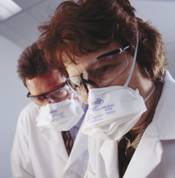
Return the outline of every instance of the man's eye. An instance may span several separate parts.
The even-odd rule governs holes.
[[[45,98],[42,96],[38,96],[40,97],[37,97],[38,102],[39,101],[43,101]]]
[[[63,90],[59,90],[57,91],[52,95],[60,96],[61,97],[62,96],[66,96],[68,94],[67,90],[61,89]]]

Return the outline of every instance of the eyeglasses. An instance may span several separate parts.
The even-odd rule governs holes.
[[[97,57],[97,60],[100,60],[106,57],[115,55],[116,54],[121,54],[127,50],[128,48],[129,50],[129,45],[127,45],[127,46],[119,48],[117,48],[111,51],[105,53]]]
[[[44,93],[40,95],[31,95],[29,91],[27,94],[27,97],[32,99],[36,104],[41,105],[42,105],[49,102],[49,103],[54,102],[58,102],[62,101],[66,99],[70,96],[71,92],[70,84],[69,84],[68,80],[65,82],[61,85],[60,85],[54,89],[48,92]]]
[[[115,76],[109,76],[109,74],[113,71],[117,71],[121,72],[122,67],[124,63],[124,62],[116,57],[116,56],[120,55],[128,49],[129,49],[130,46],[129,45],[122,48],[117,48],[103,54],[97,57],[96,58],[97,62],[101,62],[101,66],[100,67],[93,70],[89,69],[89,70],[82,73],[78,76],[75,76],[69,77],[69,82],[74,90],[78,90],[82,87],[84,87],[88,92],[88,86],[94,87],[98,87],[99,86],[95,81],[95,79],[97,79],[102,82],[102,80],[106,77],[104,76],[113,77]]]

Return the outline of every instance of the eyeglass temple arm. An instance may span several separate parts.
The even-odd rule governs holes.
[[[97,60],[99,60],[104,57],[116,54],[118,54],[116,53],[120,54],[129,48],[131,46],[127,45],[129,46],[125,46],[124,48],[118,48],[106,53],[101,55],[97,57]]]

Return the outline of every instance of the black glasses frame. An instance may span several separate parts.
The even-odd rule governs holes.
[[[127,46],[119,48],[114,49],[111,51],[105,53],[97,57],[96,59],[99,60],[102,58],[109,56],[111,56],[117,54],[121,54],[128,49],[129,49],[130,46],[128,44]]]
[[[54,89],[52,90],[39,95],[31,95],[31,94],[29,91],[26,96],[27,97],[33,99],[42,98],[43,99],[47,99],[48,98],[47,95],[55,91],[63,89],[65,86],[65,85],[69,85],[68,80],[65,80],[67,81],[62,84],[58,86]]]

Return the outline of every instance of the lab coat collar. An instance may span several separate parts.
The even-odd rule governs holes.
[[[175,104],[175,100],[173,100],[172,95],[175,90],[175,82],[168,71],[166,71],[165,81],[161,97],[157,106],[155,114],[153,120],[150,125],[149,125],[145,131],[139,144],[131,160],[125,173],[124,178],[131,178],[131,174],[133,178],[144,178],[148,176],[153,170],[154,168],[158,166],[162,159],[163,148],[162,147],[162,142],[160,141],[166,140],[170,140],[175,139],[174,124],[175,126],[175,116],[174,118],[175,113],[174,108]]]
[[[56,151],[55,151],[59,159],[61,159],[63,162],[63,164],[67,164],[66,163],[68,159],[68,155],[65,147],[64,142],[62,135],[62,134],[59,130],[59,132],[52,128],[45,128],[39,127],[39,130],[42,135],[46,140],[49,143],[47,144],[52,144]]]
[[[81,125],[75,140],[71,153],[69,157],[66,165],[64,171],[63,177],[66,178],[72,177],[73,178],[82,178],[86,169],[87,165],[88,155],[88,137],[86,135],[82,134],[81,130],[83,126],[84,122],[84,120]]]
[[[148,135],[144,134],[133,156],[131,160],[123,177],[124,178],[145,178],[158,166],[162,159],[162,152],[163,154],[162,144],[158,137],[149,137]]]
[[[175,82],[171,76],[168,71],[166,71],[165,82],[163,88],[162,94],[158,103],[153,120],[150,124],[145,131],[139,144],[131,160],[125,173],[123,178],[145,178],[158,166],[162,159],[163,148],[162,147],[162,140],[168,140],[175,139],[175,134],[174,130],[175,120],[174,116],[175,114],[174,108],[175,104],[175,99],[174,101],[172,97],[173,95],[172,94],[175,90]],[[110,171],[113,164],[111,164],[110,160],[106,159],[105,158],[106,153],[107,155],[108,148],[105,149],[103,144],[101,150],[101,154],[102,158],[107,161],[105,161],[105,165],[111,165],[106,167]],[[117,177],[117,173],[115,173],[109,178],[116,177]],[[115,170],[115,165],[114,168]]]
[[[175,139],[174,124],[175,126],[175,112],[174,108],[175,104],[175,98],[173,98],[175,90],[175,81],[172,77],[168,71],[166,71],[165,81],[163,89],[162,94],[158,103],[154,116],[152,123],[150,124],[146,130],[145,135],[145,136],[156,137],[160,139],[161,140],[168,140]]]
[[[48,144],[54,144],[55,149],[57,149],[56,153],[57,153],[58,158],[61,159],[65,167],[63,171],[63,177],[66,178],[72,177],[73,178],[81,178],[86,168],[86,163],[88,159],[88,148],[87,144],[88,140],[87,141],[87,136],[81,133],[81,131],[80,131],[84,122],[83,120],[77,134],[72,150],[70,156],[68,156],[65,146],[64,141],[62,137],[62,133],[59,131],[50,127],[40,127],[38,126],[39,131],[46,140],[47,140]],[[36,117],[36,126],[39,121],[38,117]],[[83,105],[85,112],[87,108],[87,106]],[[39,112],[39,106],[38,108],[38,114]],[[80,168],[81,166],[81,170]]]
[[[59,151],[56,151],[57,155],[62,161],[65,166],[64,170],[63,171],[63,177],[66,178],[72,177],[73,178],[82,178],[82,174],[83,175],[86,168],[86,163],[88,159],[88,141],[87,136],[81,133],[81,131],[80,131],[84,122],[85,121],[83,121],[77,134],[72,150],[70,155],[68,156],[64,143],[61,132],[59,131],[54,130],[56,129],[50,128],[38,127],[42,135],[48,142],[48,144],[54,144],[56,149]],[[80,168],[81,166],[81,170]]]
[[[53,144],[53,147],[55,147],[58,158],[62,160],[64,164],[65,163],[66,163],[68,159],[68,155],[65,147],[63,138],[62,137],[62,133],[51,127],[45,126],[47,127],[38,126],[39,121],[40,123],[40,118],[39,120],[38,116],[40,109],[40,107],[39,106],[35,106],[37,107],[37,114],[35,122],[35,124],[37,127],[43,138],[44,137],[48,143],[49,144]]]

